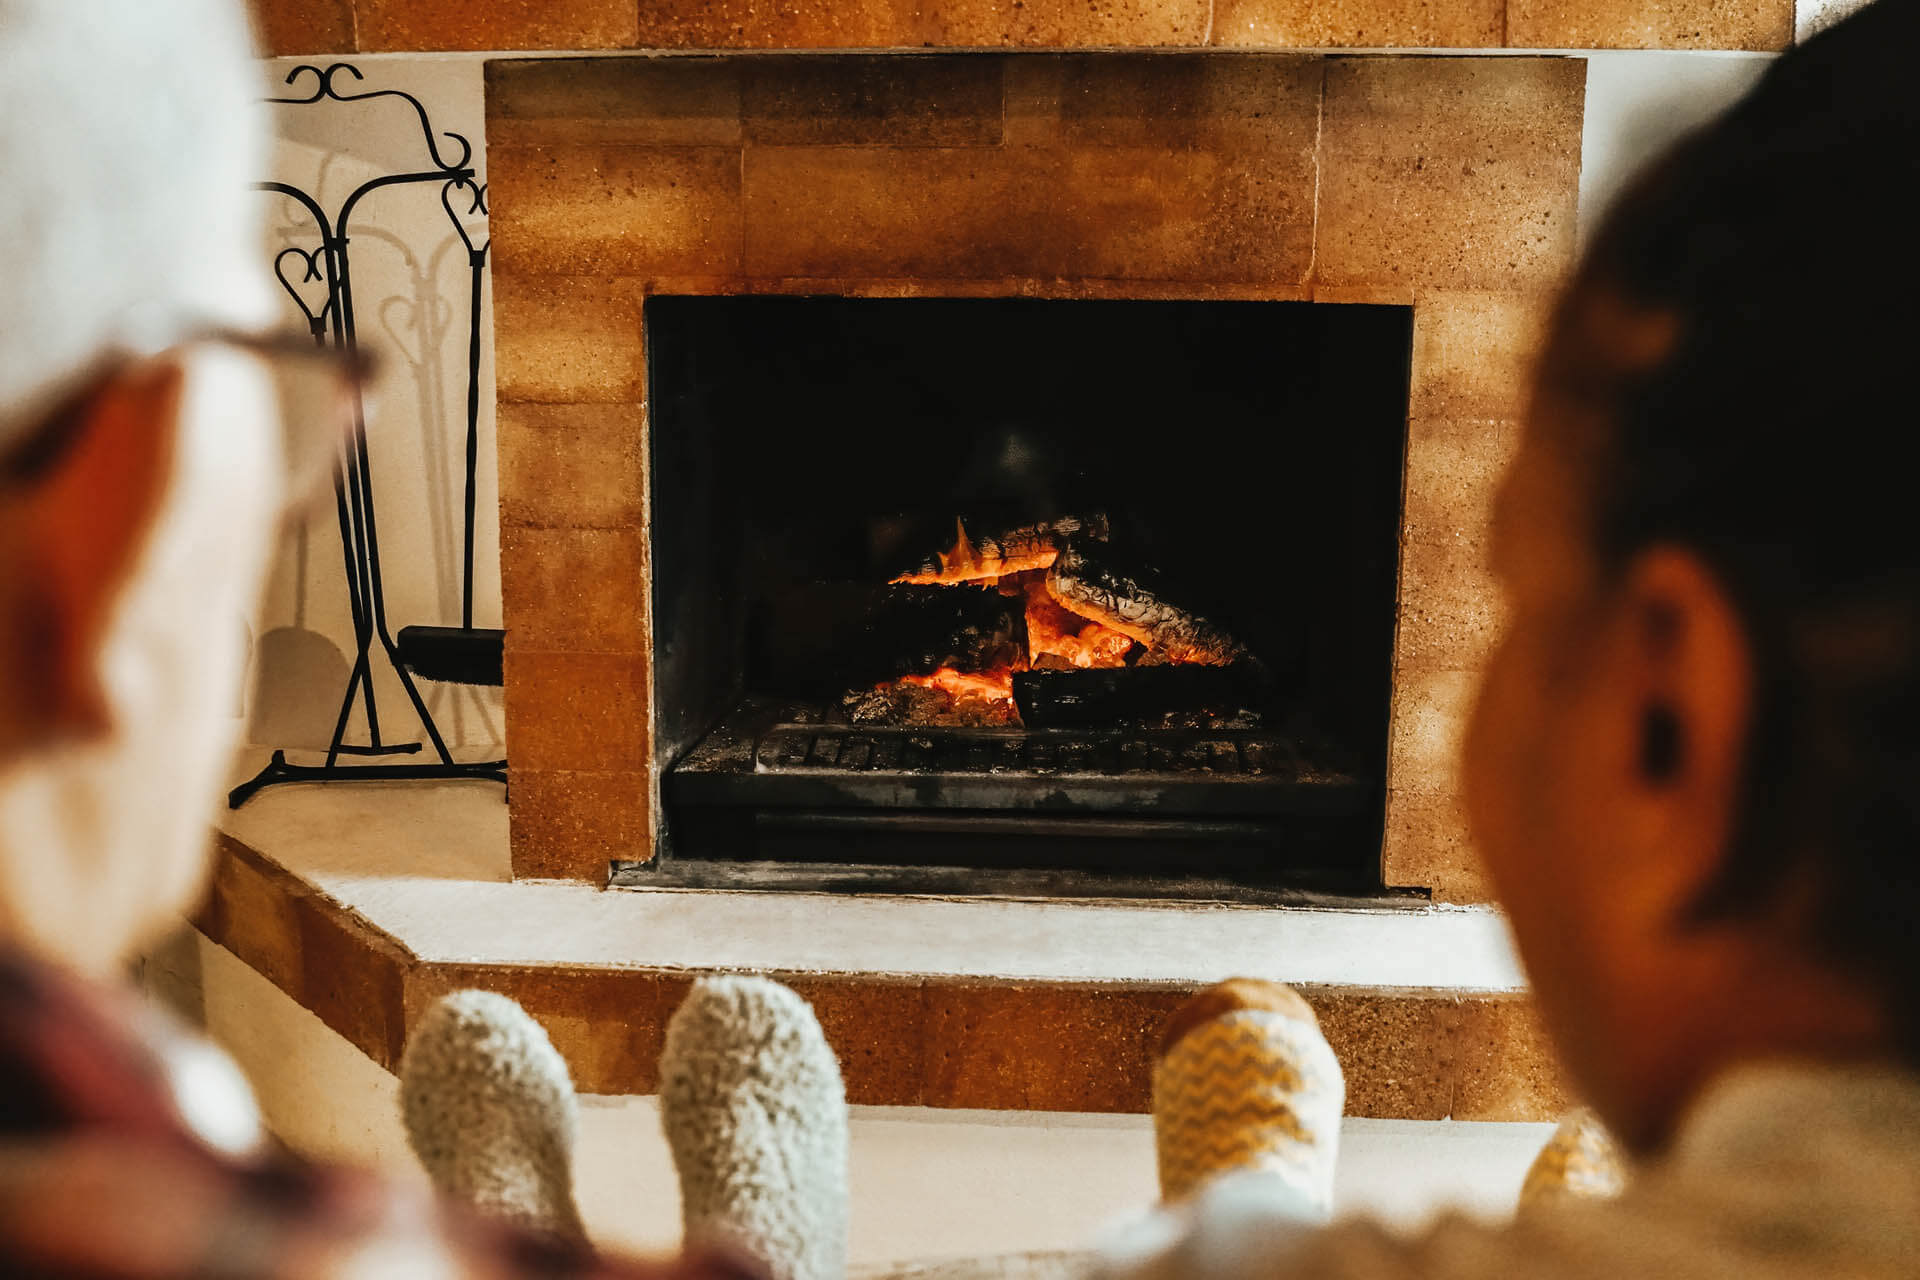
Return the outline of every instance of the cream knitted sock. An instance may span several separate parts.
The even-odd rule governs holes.
[[[444,996],[423,1017],[407,1042],[400,1068],[402,1114],[411,1146],[439,1192],[479,1211],[555,1237],[585,1238],[572,1193],[570,1159],[577,1122],[576,1101],[567,1067],[541,1027],[510,998],[469,989]]]
[[[770,1268],[777,1280],[843,1280],[846,1269],[847,1203],[847,1113],[839,1067],[810,1007],[795,992],[765,979],[721,976],[698,981],[669,1024],[660,1066],[662,1120],[679,1174],[686,1241],[730,1243],[745,1248]]]
[[[1344,1095],[1344,1074],[1304,1000],[1282,984],[1237,978],[1198,994],[1175,1014],[1166,1031],[1153,1082],[1153,1112],[1162,1195],[1168,1202],[1186,1200],[1226,1173],[1258,1173],[1283,1183],[1289,1196],[1322,1215],[1330,1211]]]

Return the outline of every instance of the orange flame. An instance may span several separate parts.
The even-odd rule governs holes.
[[[951,548],[937,554],[939,570],[909,572],[892,579],[894,584],[947,585],[969,582],[990,585],[1011,574],[1044,569],[1052,565],[1058,555],[1057,547],[1041,546],[1027,553],[1008,555],[1006,549],[992,542],[976,547],[965,530],[963,520],[956,518],[956,540]]]
[[[1004,667],[984,672],[962,672],[950,666],[943,666],[928,675],[912,675],[901,677],[900,683],[940,690],[956,703],[971,697],[990,702],[1004,702],[1011,705],[1013,701],[1012,668]]]

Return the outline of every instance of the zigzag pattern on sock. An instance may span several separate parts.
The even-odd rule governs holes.
[[[1256,1171],[1278,1175],[1323,1209],[1330,1207],[1345,1082],[1337,1060],[1314,1024],[1291,1015],[1260,1009],[1243,1009],[1214,1019],[1187,1032],[1157,1065],[1154,1078],[1154,1117],[1162,1193],[1169,1201],[1186,1198],[1222,1173]]]

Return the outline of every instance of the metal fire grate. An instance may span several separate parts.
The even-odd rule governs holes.
[[[1052,814],[1348,815],[1363,806],[1370,789],[1362,779],[1288,735],[1270,730],[1146,730],[1131,732],[1006,728],[890,728],[754,715],[743,708],[672,769],[669,797],[684,803],[779,808],[1000,810]]]
[[[879,729],[841,725],[777,724],[755,745],[755,772],[807,772],[825,770],[871,773],[900,771],[951,774],[1091,775],[1117,777],[1142,775],[1301,779],[1320,774],[1286,739],[1250,732],[1160,733],[1127,737],[1062,730]]]

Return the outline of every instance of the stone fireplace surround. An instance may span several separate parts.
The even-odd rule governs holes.
[[[1425,888],[1442,901],[1487,898],[1463,830],[1452,757],[1498,607],[1480,562],[1488,496],[1512,444],[1541,303],[1574,252],[1585,64],[1576,58],[1125,53],[686,56],[491,62],[487,78],[500,440],[513,876],[605,883],[609,861],[648,858],[658,777],[648,735],[646,384],[642,302],[653,294],[1247,299],[1412,305],[1414,338],[1383,870],[1386,885]]]

